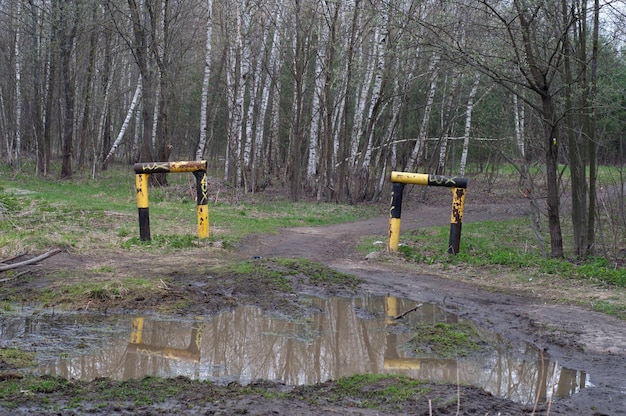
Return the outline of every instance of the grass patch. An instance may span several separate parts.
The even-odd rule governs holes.
[[[352,398],[356,397],[360,398],[359,407],[368,408],[375,408],[382,404],[404,402],[409,399],[424,395],[429,391],[421,381],[402,376],[375,374],[359,374],[348,377],[345,377],[338,380],[330,392],[333,401],[339,402],[347,398]]]
[[[179,250],[198,246],[195,196],[187,174],[168,175],[169,187],[161,188],[150,187],[149,194],[152,242],[141,242],[139,238],[134,174],[129,166],[118,166],[101,173],[99,179],[93,179],[85,174],[78,174],[71,180],[44,179],[25,172],[0,175],[0,258],[25,252],[38,251],[51,247],[58,247],[79,251],[94,251],[100,249],[124,249]],[[235,246],[240,239],[252,233],[273,233],[282,227],[336,224],[370,217],[380,214],[379,208],[371,205],[355,205],[301,201],[295,202],[258,193],[244,198],[235,204],[209,198],[210,242],[221,241],[224,248]]]
[[[579,279],[595,284],[610,285],[621,288],[626,287],[626,268],[613,264],[603,258],[590,258],[583,261],[575,260],[545,258],[538,240],[530,235],[530,226],[526,217],[507,221],[488,221],[464,224],[459,255],[449,257],[441,244],[448,241],[449,227],[437,227],[415,230],[402,236],[404,245],[398,249],[407,260],[418,263],[465,264],[480,268],[496,266],[506,267],[513,272],[523,270],[528,276],[557,275],[564,278]]]
[[[597,312],[601,312],[606,314],[613,315],[621,319],[626,320],[626,306],[617,304],[614,302],[607,300],[598,301],[592,302],[592,309]]]
[[[7,365],[14,368],[23,368],[30,367],[36,365],[35,356],[34,352],[27,352],[14,348],[0,348],[0,362],[3,362]]]
[[[121,280],[105,281],[100,280],[88,281],[82,281],[71,283],[63,283],[62,285],[49,287],[42,291],[39,298],[43,305],[75,304],[84,302],[95,301],[103,302],[109,300],[127,297],[137,293],[144,293],[145,291],[154,289],[157,283],[147,279],[126,278],[122,282]]]
[[[455,323],[440,323],[431,324],[423,323],[415,327],[416,333],[415,338],[410,342],[418,356],[425,357],[447,358],[448,359],[465,357],[472,354],[480,351],[483,347],[483,343],[480,339],[478,332],[469,324]]]
[[[287,293],[293,292],[292,282],[296,281],[316,286],[322,286],[339,288],[351,290],[356,288],[360,282],[358,278],[351,275],[338,272],[321,264],[305,259],[278,259],[240,261],[235,263],[215,266],[208,271],[218,274],[222,280],[229,278],[240,284],[248,284],[245,282],[252,282],[263,287],[267,290],[272,290]]]
[[[301,258],[294,259],[278,259],[272,260],[273,262],[305,276],[310,284],[317,286],[335,286],[344,287],[348,289],[354,289],[360,284],[361,280],[354,275],[338,272],[317,262]]]

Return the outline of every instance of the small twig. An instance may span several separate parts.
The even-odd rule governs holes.
[[[30,272],[31,270],[32,269],[27,269],[11,277],[0,279],[0,283],[12,280],[17,278],[21,276]]]
[[[413,308],[409,310],[408,310],[403,313],[399,315],[394,318],[396,320],[400,319],[412,312],[418,309],[424,305],[421,303],[420,303]]]
[[[18,255],[4,259],[0,260],[0,264],[5,264],[12,261],[17,259],[25,255],[23,254],[18,254]]]

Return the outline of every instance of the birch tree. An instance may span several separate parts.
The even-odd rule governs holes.
[[[463,145],[461,158],[459,172],[459,176],[465,176],[465,173],[469,148],[471,128],[472,116],[474,105],[474,100],[476,96],[480,82],[480,73],[476,72],[474,76],[472,87],[469,94],[467,103],[463,140]]]
[[[142,79],[138,78],[137,85],[133,97],[119,132],[111,148],[104,159],[102,163],[106,163],[109,159],[115,152],[119,146],[122,141],[125,134],[129,126],[141,98],[142,90]],[[101,124],[104,122],[101,120]]]
[[[15,56],[15,129],[14,156],[9,158],[13,160],[18,167],[20,165],[21,137],[22,102],[21,79],[21,59],[20,48],[22,12],[22,0],[18,0],[16,3],[16,28],[14,52]]]
[[[430,63],[428,71],[430,74],[430,84],[427,99],[424,105],[424,110],[421,123],[416,141],[405,169],[408,171],[414,171],[421,164],[424,141],[425,141],[430,121],[430,117],[435,97],[435,93],[437,89],[437,85],[439,74],[439,69],[440,55],[437,53],[433,53]]]
[[[207,12],[206,35],[205,47],[204,66],[204,74],[202,86],[200,114],[200,135],[195,155],[196,160],[201,160],[203,157],[207,142],[207,137],[208,121],[207,117],[208,105],[208,99],[211,63],[212,43],[213,13],[213,0],[207,0]]]

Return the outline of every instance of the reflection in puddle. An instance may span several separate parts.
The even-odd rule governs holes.
[[[268,315],[254,307],[239,307],[216,316],[185,320],[170,321],[149,317],[114,317],[104,323],[102,316],[85,322],[75,315],[69,329],[67,320],[47,317],[5,318],[0,324],[0,347],[16,339],[32,343],[35,351],[44,350],[45,343],[61,342],[67,336],[79,337],[81,345],[90,346],[83,350],[77,349],[69,354],[38,354],[41,363],[38,372],[74,379],[91,380],[99,376],[119,380],[149,376],[171,377],[180,376],[223,383],[234,381],[245,384],[257,379],[276,380],[292,385],[311,384],[360,373],[399,374],[419,379],[479,386],[493,394],[523,403],[546,402],[550,396],[566,397],[590,385],[588,374],[558,366],[528,344],[515,349],[491,334],[480,334],[493,348],[486,353],[457,360],[414,357],[406,344],[416,335],[411,329],[418,323],[457,322],[458,317],[427,303],[398,320],[391,319],[417,306],[416,302],[392,297],[368,297],[353,299],[311,299],[311,309],[320,310],[299,323]]]

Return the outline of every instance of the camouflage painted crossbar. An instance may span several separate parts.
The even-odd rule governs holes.
[[[134,164],[134,170],[136,174],[136,183],[137,201],[139,221],[140,237],[141,241],[147,241],[151,240],[149,214],[148,185],[149,175],[153,173],[172,173],[189,172],[193,173],[196,179],[197,198],[198,238],[207,238],[209,234],[208,201],[207,163],[206,161],[183,161],[181,162],[160,162],[138,163]]]
[[[455,254],[459,253],[462,222],[465,198],[465,194],[468,182],[467,178],[404,172],[397,172],[395,171],[391,173],[391,181],[393,185],[390,213],[390,223],[388,237],[388,249],[394,251],[398,251],[400,230],[402,198],[405,184],[411,184],[431,186],[440,186],[452,188],[453,197],[451,219],[451,225],[448,249],[448,253]]]

